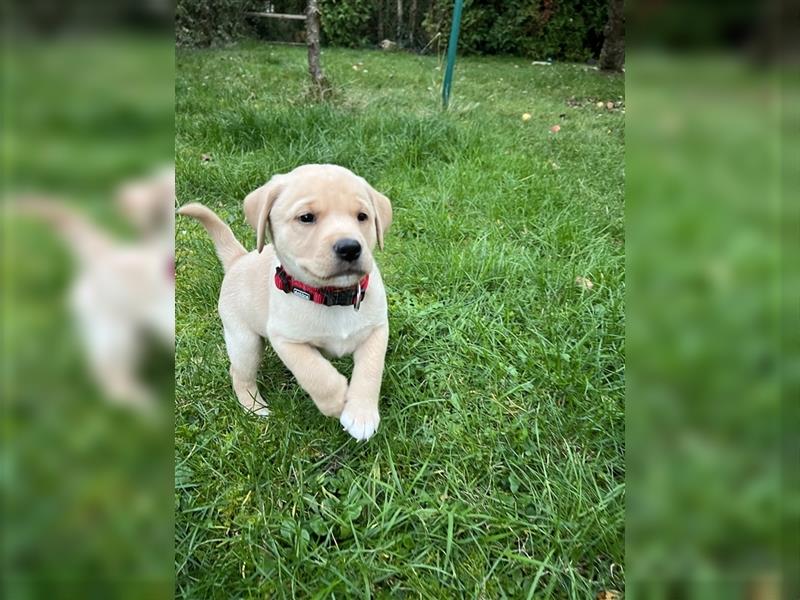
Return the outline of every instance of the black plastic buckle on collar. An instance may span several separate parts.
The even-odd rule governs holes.
[[[363,299],[364,293],[359,284],[355,290],[349,289],[338,291],[325,291],[323,297],[325,306],[346,306],[353,305],[356,311],[359,309],[362,298]]]
[[[284,269],[280,267],[276,267],[276,274],[279,278],[283,285],[283,289],[284,293],[288,294],[292,293],[292,287],[289,281],[288,275]]]

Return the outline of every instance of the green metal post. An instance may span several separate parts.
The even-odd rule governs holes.
[[[463,4],[463,0],[455,0],[454,10],[447,55],[447,62],[442,92],[442,99],[444,108],[448,107],[457,48]]]

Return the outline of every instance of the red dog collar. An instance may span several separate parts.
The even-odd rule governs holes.
[[[303,299],[327,306],[354,306],[358,310],[366,292],[369,282],[369,274],[360,280],[357,285],[341,288],[331,287],[314,288],[291,277],[282,266],[277,266],[274,278],[276,287],[288,294],[292,294]]]

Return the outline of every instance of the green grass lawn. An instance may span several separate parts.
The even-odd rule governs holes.
[[[314,104],[306,94],[305,49],[246,44],[234,49],[179,52],[177,62],[176,151],[179,203],[202,200],[229,222],[244,245],[254,247],[254,234],[243,221],[241,199],[272,175],[305,163],[332,162],[351,168],[393,199],[394,221],[379,261],[387,287],[391,334],[382,394],[382,426],[366,444],[353,441],[334,420],[323,418],[269,348],[265,354],[259,381],[273,414],[266,421],[245,415],[233,395],[216,303],[222,273],[209,238],[197,223],[181,219],[177,226],[176,568],[178,593],[184,597],[538,597],[591,598],[604,589],[624,589],[624,254],[623,199],[624,113],[596,103],[623,100],[624,80],[575,65],[536,66],[516,58],[460,58],[449,113],[439,110],[441,63],[434,56],[326,49],[322,61],[337,90],[330,102]],[[575,285],[578,275],[594,282],[592,290]],[[335,363],[348,373],[350,361]]]

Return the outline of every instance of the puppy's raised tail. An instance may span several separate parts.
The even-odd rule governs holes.
[[[210,209],[200,203],[190,203],[178,209],[178,214],[195,218],[203,225],[214,242],[216,251],[225,271],[239,258],[248,253],[235,237],[229,226],[225,223]]]
[[[110,249],[116,243],[107,233],[103,231],[83,214],[62,200],[36,196],[24,196],[10,201],[9,206],[17,214],[35,218],[47,224],[57,232],[76,257],[83,263],[90,263]]]

